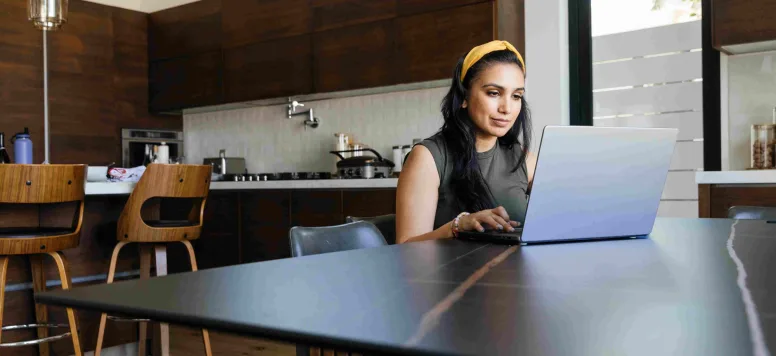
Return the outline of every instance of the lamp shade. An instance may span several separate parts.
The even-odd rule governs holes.
[[[28,19],[32,21],[37,29],[49,31],[55,31],[65,24],[67,19],[68,4],[68,0],[28,0]]]

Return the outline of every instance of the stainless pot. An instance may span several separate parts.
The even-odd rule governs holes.
[[[392,161],[385,159],[376,151],[367,147],[366,149],[339,151],[331,151],[330,153],[334,154],[341,158],[337,165],[338,174],[342,178],[359,178],[363,179],[380,178],[387,178],[391,176],[393,168],[395,165]],[[362,155],[365,151],[373,152],[376,156]],[[354,157],[344,158],[344,153],[353,153]],[[360,156],[356,156],[356,152],[360,153]]]

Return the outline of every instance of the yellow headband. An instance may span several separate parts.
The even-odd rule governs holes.
[[[469,69],[472,66],[483,57],[489,53],[500,50],[508,50],[514,52],[523,68],[524,74],[526,70],[524,61],[520,53],[509,42],[500,40],[495,40],[476,47],[469,51],[463,62],[463,67],[460,80],[463,81]]]

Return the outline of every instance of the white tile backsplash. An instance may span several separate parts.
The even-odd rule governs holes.
[[[750,125],[761,123],[771,123],[773,108],[776,104],[776,52],[768,52],[754,54],[727,56],[728,84],[728,124],[729,146],[729,170],[745,170],[749,166],[750,148]]]
[[[366,144],[388,159],[392,159],[392,145],[411,145],[413,138],[425,138],[435,133],[443,123],[439,105],[448,88],[435,88],[364,96],[305,102],[304,109],[313,108],[315,116],[321,120],[320,126],[315,129],[303,126],[304,116],[296,116],[292,119],[287,119],[285,105],[268,106],[216,112],[184,115],[185,156],[188,163],[198,163],[207,157],[217,157],[220,149],[225,149],[229,157],[245,157],[248,171],[254,173],[300,171],[334,171],[335,157],[328,152],[334,149],[334,133],[341,132],[347,133],[358,142]]]

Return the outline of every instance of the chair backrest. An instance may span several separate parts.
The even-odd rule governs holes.
[[[117,233],[117,240],[122,241],[152,242],[194,240],[200,236],[205,205],[209,192],[212,165],[154,164],[149,164],[131,194],[119,218]],[[151,227],[144,222],[141,213],[143,205],[148,199],[157,198],[201,198],[200,203],[193,212],[191,218],[195,218],[199,222],[191,226],[177,227]]]
[[[362,221],[333,226],[319,227],[292,227],[289,234],[292,257],[295,257],[342,251],[383,246],[388,245],[380,232],[373,224]]]
[[[776,207],[747,206],[733,206],[728,209],[728,217],[732,219],[743,219],[766,220],[776,220]]]
[[[44,253],[50,251],[57,251],[78,246],[83,221],[86,165],[20,164],[0,164],[0,217],[8,213],[13,219],[0,220],[0,228],[9,228],[13,230],[21,228],[25,231],[25,244],[16,243],[15,239],[0,239],[0,254],[17,254]],[[34,238],[39,233],[41,234],[39,239]],[[51,229],[60,231],[54,233]]]
[[[0,168],[0,203],[50,204],[80,201],[84,201],[85,177],[86,165],[60,165],[2,164]]]
[[[350,222],[363,221],[370,222],[378,228],[388,244],[392,245],[395,244],[396,238],[396,218],[395,214],[388,214],[372,217],[356,217],[350,216],[346,217],[346,222]]]

